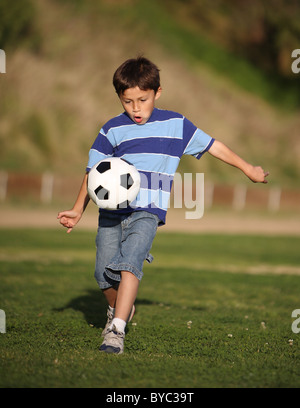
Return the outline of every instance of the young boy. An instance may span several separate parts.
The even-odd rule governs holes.
[[[79,221],[89,201],[87,190],[87,178],[90,168],[99,161],[112,156],[121,157],[133,164],[143,176],[141,187],[137,202],[139,206],[113,211],[99,210],[99,226],[96,241],[97,249],[95,271],[95,277],[108,303],[107,323],[102,333],[104,339],[100,348],[102,352],[121,354],[124,348],[125,326],[132,317],[140,280],[143,276],[142,267],[145,260],[151,262],[150,250],[158,225],[164,224],[173,177],[183,153],[199,158],[207,151],[213,156],[239,169],[254,182],[266,183],[267,172],[246,162],[222,143],[212,138],[198,128],[180,114],[155,108],[155,101],[161,96],[160,76],[158,67],[147,59],[139,56],[139,58],[126,60],[116,71],[113,78],[113,84],[125,112],[107,122],[100,131],[89,153],[89,161],[80,191],[72,210],[60,212],[58,218],[69,234]]]

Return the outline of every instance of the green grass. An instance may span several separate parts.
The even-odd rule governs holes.
[[[179,387],[183,388],[224,387],[300,387],[299,335],[291,331],[292,310],[300,308],[299,297],[299,237],[283,237],[169,234],[160,232],[157,236],[152,251],[155,259],[152,265],[146,265],[136,305],[137,313],[128,327],[125,344],[125,353],[120,356],[105,355],[98,351],[101,329],[105,323],[105,303],[93,278],[94,258],[94,232],[76,230],[70,236],[60,230],[0,230],[0,308],[6,312],[6,334],[0,334],[0,387],[75,387],[126,388]]]

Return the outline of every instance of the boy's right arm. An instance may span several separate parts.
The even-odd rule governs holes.
[[[70,233],[75,226],[79,221],[88,204],[90,199],[88,195],[87,188],[87,182],[88,174],[85,174],[78,196],[74,205],[72,209],[58,213],[57,219],[59,219],[62,226],[68,228],[67,233]]]

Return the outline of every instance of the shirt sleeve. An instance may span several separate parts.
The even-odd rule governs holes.
[[[92,167],[101,160],[105,159],[112,156],[113,154],[113,147],[109,141],[102,128],[99,133],[92,146],[89,152],[89,158],[86,170],[88,173]]]
[[[185,148],[183,154],[187,155],[191,155],[199,159],[201,158],[203,154],[209,150],[215,139],[214,139],[203,131],[195,126],[192,122],[185,118],[184,117],[183,130],[183,139],[185,144]]]

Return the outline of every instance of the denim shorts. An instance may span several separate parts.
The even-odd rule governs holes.
[[[112,287],[119,283],[121,279],[121,271],[128,271],[134,274],[140,281],[143,276],[143,264],[146,259],[150,264],[154,258],[149,252],[158,227],[159,218],[155,215],[145,211],[138,211],[123,215],[112,213],[101,213],[99,217],[99,226],[96,241],[96,249],[97,247],[95,270],[95,278],[100,288],[105,289]]]

